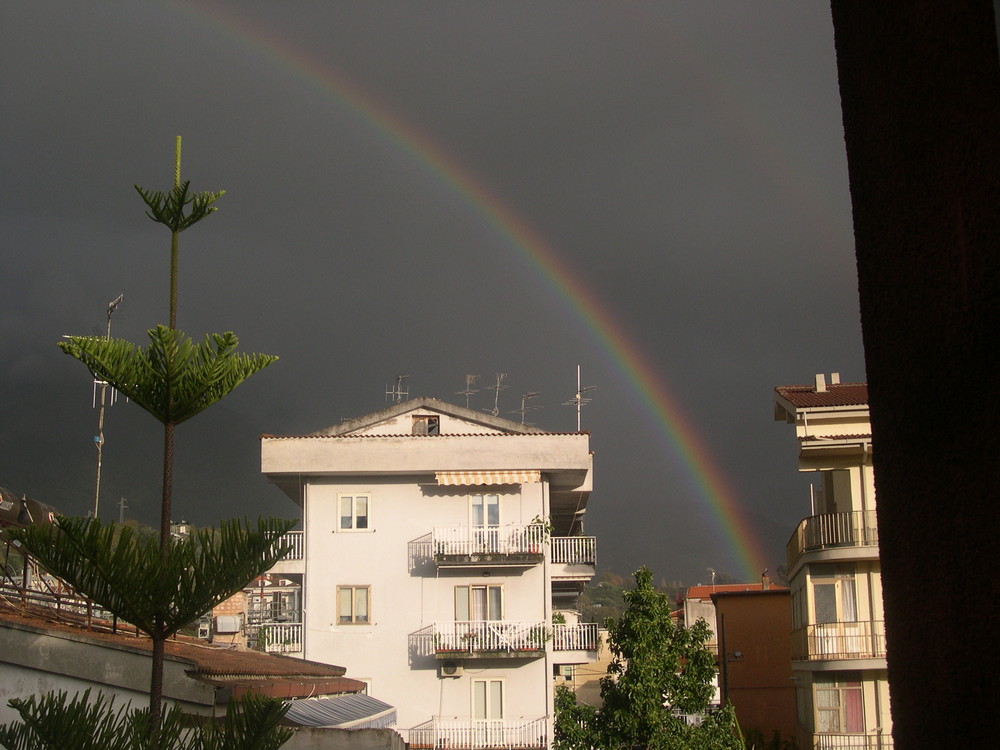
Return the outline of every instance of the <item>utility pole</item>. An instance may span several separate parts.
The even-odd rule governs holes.
[[[95,381],[95,386],[100,384],[100,399],[98,429],[98,433],[94,440],[97,452],[97,459],[94,502],[92,516],[95,520],[98,516],[104,435],[104,423],[108,384],[107,381]],[[110,340],[112,315],[123,300],[125,295],[120,294],[117,298],[108,303],[107,314],[106,340]]]

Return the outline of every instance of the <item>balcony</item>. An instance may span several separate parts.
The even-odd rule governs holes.
[[[814,734],[812,748],[816,750],[893,750],[894,742],[890,732],[873,734]]]
[[[559,624],[553,625],[553,651],[587,651],[596,652],[599,644],[597,623],[581,623],[573,625]]]
[[[431,544],[434,560],[440,567],[480,566],[484,564],[522,566],[530,566],[541,562],[544,556],[544,548],[548,538],[545,526],[541,524],[492,526],[462,526],[434,527],[431,536]]]
[[[792,632],[792,657],[794,661],[805,661],[886,658],[886,648],[884,621],[860,621],[856,622],[839,622],[810,625]]]
[[[288,623],[273,622],[257,625],[248,626],[248,640],[256,641],[256,649],[268,653],[301,653],[303,649],[303,625],[299,623]]]
[[[301,531],[291,531],[282,536],[282,543],[290,546],[291,548],[289,552],[271,568],[269,572],[279,574],[304,573],[304,533]]]
[[[546,717],[532,718],[481,720],[456,718],[437,718],[409,730],[409,749],[414,750],[490,750],[494,748],[508,750],[533,750],[547,748],[548,742]]]
[[[856,511],[852,512],[818,515],[807,518],[800,522],[790,539],[786,548],[787,563],[790,571],[803,553],[824,550],[839,550],[855,548],[874,548],[873,557],[877,557],[878,531],[875,511]]]
[[[516,621],[497,620],[493,621],[451,621],[434,623],[431,632],[434,654],[438,659],[473,658],[532,658],[544,655],[547,641],[553,636],[550,630],[543,621]]]

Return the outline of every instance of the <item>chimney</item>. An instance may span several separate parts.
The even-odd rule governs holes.
[[[765,569],[761,576],[761,590],[765,591],[769,590],[770,583],[770,579],[768,575],[768,569]]]
[[[815,379],[815,391],[818,393],[827,391],[826,380],[824,374],[816,374]]]
[[[830,385],[838,385],[841,383],[840,376],[840,372],[831,373],[830,380]]]

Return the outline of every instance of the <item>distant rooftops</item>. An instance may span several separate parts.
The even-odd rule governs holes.
[[[709,601],[713,594],[726,593],[765,592],[771,590],[788,590],[783,586],[770,583],[765,584],[757,583],[721,584],[698,585],[689,587],[685,594],[685,599]]]
[[[777,395],[796,408],[814,408],[852,406],[864,406],[868,404],[868,392],[867,383],[841,383],[839,373],[831,373],[829,385],[824,374],[817,374],[813,385],[795,385],[779,386],[775,388]]]

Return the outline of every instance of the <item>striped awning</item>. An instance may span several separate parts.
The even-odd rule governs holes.
[[[537,470],[515,470],[511,471],[496,470],[492,471],[440,471],[435,473],[438,485],[509,485],[514,484],[537,483],[541,481],[541,472]]]

